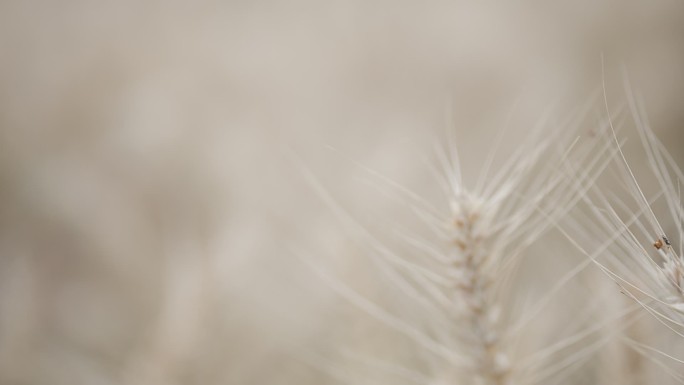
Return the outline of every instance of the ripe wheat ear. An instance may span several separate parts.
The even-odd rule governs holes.
[[[577,211],[568,223],[568,229],[578,246],[605,275],[616,283],[622,293],[639,306],[652,324],[643,327],[660,332],[640,333],[641,338],[636,339],[626,334],[622,338],[627,347],[641,355],[642,361],[651,363],[677,382],[684,381],[684,377],[680,374],[684,356],[682,341],[684,337],[684,268],[682,231],[684,224],[680,187],[684,178],[681,170],[650,127],[642,103],[633,93],[627,81],[625,81],[627,100],[634,128],[633,132],[638,138],[647,166],[640,174],[634,167],[637,163],[628,161],[630,154],[622,147],[629,127],[621,127],[619,133],[609,116],[607,128],[600,131],[597,140],[612,144],[614,150],[606,154],[612,165],[602,178],[606,182],[581,187],[589,193],[582,195],[585,211]],[[626,322],[633,323],[640,314],[632,312]],[[606,112],[608,110],[608,99],[605,95]]]

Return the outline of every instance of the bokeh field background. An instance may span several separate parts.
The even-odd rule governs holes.
[[[425,163],[447,131],[453,133],[467,178],[475,178],[495,136],[506,125],[510,133],[498,163],[542,116],[569,115],[601,90],[603,54],[608,97],[615,108],[625,104],[621,70],[626,67],[631,84],[642,96],[653,128],[682,166],[684,158],[684,2],[678,0],[541,2],[447,1],[36,1],[4,0],[0,5],[0,385],[136,384],[336,384],[315,357],[325,357],[345,370],[360,373],[340,351],[354,350],[402,360],[402,344],[335,293],[302,262],[301,253],[378,301],[402,302],[382,288],[358,245],[302,175],[313,174],[347,212],[370,228],[385,229],[389,222],[414,227],[400,203],[377,191],[378,182],[360,164],[434,200],[441,196]],[[543,284],[582,258],[559,246],[557,260],[531,264],[521,292],[535,292],[534,276]],[[549,323],[561,320],[583,304],[582,289],[576,289],[548,317]],[[596,370],[576,383],[615,383]],[[606,118],[600,102],[590,109],[588,122]],[[633,156],[634,169],[642,167],[642,159]]]

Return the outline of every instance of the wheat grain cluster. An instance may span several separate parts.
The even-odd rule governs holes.
[[[342,383],[494,384],[645,383],[680,383],[684,349],[683,289],[681,171],[650,128],[641,105],[627,85],[627,110],[610,111],[604,87],[604,104],[594,99],[565,120],[544,119],[496,169],[492,165],[505,132],[495,139],[471,186],[464,181],[457,140],[447,134],[446,145],[438,145],[434,159],[434,180],[442,189],[443,205],[430,201],[363,166],[358,171],[372,175],[375,185],[397,201],[430,235],[402,231],[385,238],[382,228],[369,229],[335,200],[335,196],[309,174],[309,180],[355,239],[365,246],[359,250],[376,268],[370,285],[355,288],[356,280],[319,273],[331,288],[352,306],[369,316],[366,322],[389,334],[382,340],[364,343],[348,342],[360,337],[346,335],[336,342],[341,348],[312,360],[311,364]],[[636,174],[625,143],[634,138],[648,159],[643,178]],[[562,269],[534,268],[541,259]],[[591,108],[598,109],[599,120],[586,119]],[[388,289],[393,300],[377,294]],[[390,351],[376,349],[386,343]]]

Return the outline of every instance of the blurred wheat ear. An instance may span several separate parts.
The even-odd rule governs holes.
[[[549,305],[566,284],[589,264],[584,262],[545,289],[545,295],[522,308],[514,290],[520,285],[518,271],[521,261],[528,255],[529,247],[538,241],[578,203],[606,165],[602,157],[596,155],[611,151],[609,145],[601,145],[596,148],[573,149],[574,141],[589,106],[589,101],[580,111],[561,123],[543,118],[506,160],[493,167],[499,144],[504,140],[504,133],[492,142],[489,156],[483,161],[478,180],[471,184],[464,182],[456,148],[458,144],[451,138],[437,148],[437,185],[441,186],[444,202],[432,202],[365,167],[360,169],[378,178],[378,183],[402,200],[417,222],[430,231],[428,236],[403,232],[390,244],[347,211],[313,173],[300,164],[307,179],[364,251],[383,279],[401,299],[399,307],[384,303],[361,289],[308,261],[332,289],[388,329],[404,338],[415,352],[410,360],[397,364],[388,359],[364,357],[359,365],[385,372],[380,378],[431,384],[467,383],[492,385],[545,383],[550,380],[561,381],[586,362],[602,345],[603,341],[588,343],[604,325],[585,328],[578,324],[574,332],[545,341],[533,351],[523,338],[533,332],[530,325]],[[573,181],[580,191],[569,187],[567,175],[570,152],[576,161],[588,164],[581,176]],[[337,378],[350,384],[364,379],[348,373]],[[332,372],[330,362],[318,360],[316,364]],[[549,330],[560,329],[569,325],[548,325]]]

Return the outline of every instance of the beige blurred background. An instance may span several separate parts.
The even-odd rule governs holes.
[[[643,96],[654,129],[681,161],[684,114],[684,4],[681,0],[540,2],[448,1],[294,1],[272,2],[228,1],[1,1],[0,5],[0,384],[324,384],[330,381],[296,356],[313,347],[325,350],[338,320],[333,314],[339,300],[310,274],[290,251],[300,247],[332,256],[345,255],[347,246],[329,212],[302,177],[302,163],[352,212],[363,213],[368,206],[391,217],[394,203],[364,195],[356,161],[428,195],[436,193],[420,166],[438,136],[453,128],[469,174],[478,172],[467,161],[483,153],[512,110],[511,128],[522,133],[552,107],[565,113],[582,104],[601,84],[601,52],[605,55],[609,95],[616,106],[623,100],[620,68],[627,67],[633,85]],[[451,105],[451,124],[444,120],[446,104]]]

